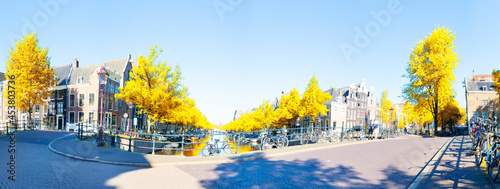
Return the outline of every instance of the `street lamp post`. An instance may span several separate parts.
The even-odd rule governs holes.
[[[393,121],[392,120],[394,111],[393,107],[390,108],[391,114],[391,119],[390,117],[391,123],[390,121],[391,125],[391,130],[395,130],[394,129]]]
[[[97,146],[101,147],[101,146],[105,145],[103,143],[103,121],[103,113],[104,87],[106,86],[107,82],[107,74],[106,70],[104,66],[102,66],[100,70],[96,73],[99,75],[99,80],[101,96],[101,105],[100,110],[101,108],[101,113],[100,122],[98,139]]]
[[[54,109],[53,108],[52,112],[54,116],[54,121],[53,128],[55,131],[56,121],[56,110]],[[55,106],[54,105],[54,107],[55,107]]]
[[[128,103],[129,107],[129,119],[127,127],[127,132],[126,130],[127,134],[130,130],[130,126],[131,122],[130,124],[132,115],[131,113],[132,105],[133,105],[131,101]]]

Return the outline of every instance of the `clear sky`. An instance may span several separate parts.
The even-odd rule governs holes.
[[[236,109],[249,109],[257,106],[264,100],[277,98],[282,92],[296,88],[302,93],[313,74],[318,78],[320,87],[325,91],[332,86],[339,88],[365,80],[368,86],[373,86],[378,96],[388,88],[390,101],[401,102],[401,87],[408,81],[403,77],[411,49],[437,26],[445,26],[456,33],[456,50],[461,60],[455,72],[456,80],[454,86],[460,106],[464,106],[464,90],[462,86],[463,77],[471,78],[473,69],[478,74],[491,74],[492,68],[500,69],[498,61],[500,38],[500,1],[412,1],[408,0],[358,1],[302,1],[280,0],[269,1],[231,0],[184,1],[103,1],[39,0],[35,1],[0,1],[0,54],[1,60],[0,71],[5,73],[5,64],[12,42],[31,30],[37,31],[41,47],[48,47],[52,66],[69,65],[76,57],[80,62],[80,66],[92,65],[126,57],[130,53],[135,60],[141,53],[147,55],[150,46],[157,44],[165,50],[159,59],[173,65],[180,64],[185,79],[184,83],[200,109],[213,124],[226,123],[231,120]],[[350,47],[346,53],[341,50],[346,47]]]

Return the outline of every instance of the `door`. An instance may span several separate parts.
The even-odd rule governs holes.
[[[63,117],[58,117],[57,120],[57,129],[62,130],[63,124]]]

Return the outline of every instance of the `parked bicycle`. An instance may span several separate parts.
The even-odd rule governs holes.
[[[289,143],[289,141],[287,137],[283,134],[280,133],[280,131],[277,131],[278,136],[272,136],[272,134],[270,133],[266,134],[262,141],[262,149],[264,150],[273,148],[275,146],[279,148],[284,148],[288,147]]]
[[[230,144],[226,141],[221,141],[218,139],[212,139],[214,140],[209,140],[206,145],[201,151],[203,156],[211,156],[215,154],[219,154],[222,152],[224,152],[224,154],[234,154],[236,149],[236,146],[232,144]]]

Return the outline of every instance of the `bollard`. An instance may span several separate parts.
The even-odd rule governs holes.
[[[152,151],[152,155],[155,155],[155,132],[153,132],[153,137],[152,138],[153,144]]]
[[[260,139],[261,144],[260,142],[261,146],[260,144],[261,150],[262,152],[264,149],[263,147],[264,143],[263,145],[263,140],[264,136],[261,136],[260,135],[262,135],[263,131],[262,129],[259,134]]]
[[[301,146],[303,143],[303,126],[301,126],[300,130],[301,128],[300,141]]]
[[[341,132],[341,142],[343,142],[344,138],[344,123],[342,123]]]
[[[238,136],[237,147],[236,154],[239,154],[240,142],[241,136],[241,132],[238,132]]]
[[[181,155],[185,154],[184,153],[184,145],[185,137],[184,139],[185,135],[184,137],[185,133],[184,129],[182,129],[182,134],[181,149]]]
[[[131,131],[129,131],[129,145],[128,152],[131,152],[131,142],[132,138]]]

